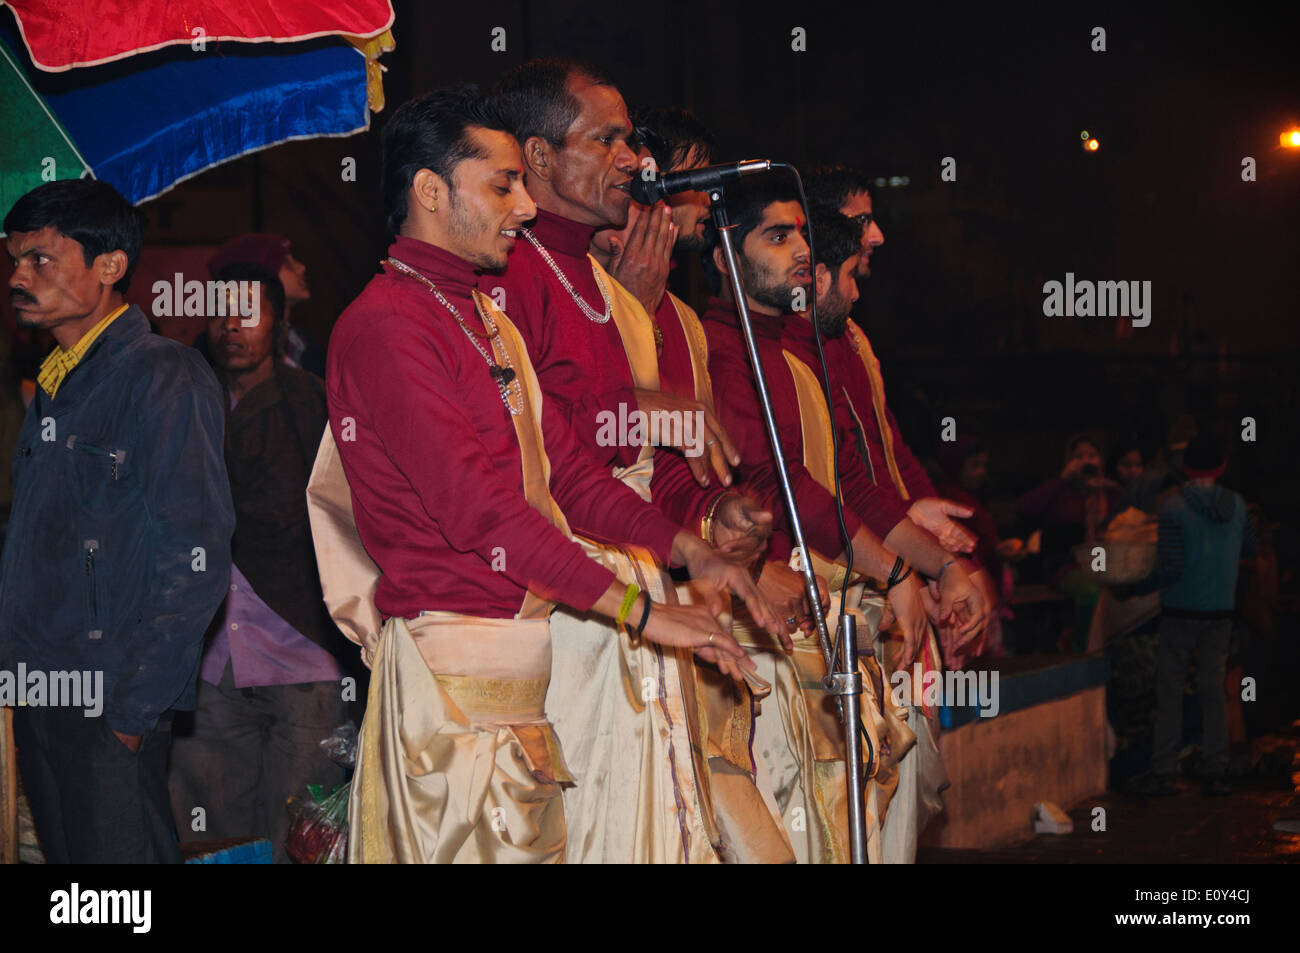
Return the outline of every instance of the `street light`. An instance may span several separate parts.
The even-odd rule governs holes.
[[[1283,147],[1288,148],[1300,149],[1300,128],[1293,128],[1280,134],[1280,142]]]

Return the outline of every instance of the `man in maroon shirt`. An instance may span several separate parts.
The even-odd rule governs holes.
[[[853,426],[840,437],[852,450],[849,466],[863,466],[869,479],[907,508],[908,518],[933,534],[975,582],[986,605],[991,605],[992,583],[980,564],[963,558],[960,552],[973,550],[973,535],[951,517],[970,517],[973,509],[933,494],[909,504],[910,494],[902,473],[914,467],[930,486],[926,476],[909,452],[910,466],[891,451],[902,442],[896,439],[896,424],[884,405],[883,382],[879,381],[879,369],[865,336],[849,314],[858,297],[857,277],[860,273],[862,225],[829,207],[814,205],[812,219],[817,240],[818,261],[815,286],[819,323],[835,398],[846,403]],[[818,361],[809,328],[791,324],[785,329],[787,349],[811,365]],[[973,630],[963,638],[951,626],[940,629],[945,661],[957,668],[965,661],[961,650],[970,645],[977,632]],[[883,451],[882,430],[891,437],[890,452]]]
[[[815,289],[802,209],[791,186],[770,177],[728,188],[728,208],[756,341],[767,378],[782,449],[813,558],[834,564],[850,556],[842,541],[827,446],[805,445],[805,437],[818,441],[824,436],[808,426],[820,414],[838,437],[838,469],[853,563],[858,571],[877,580],[902,628],[902,649],[883,661],[887,674],[906,668],[923,645],[925,666],[936,668],[928,622],[951,628],[957,639],[973,637],[984,624],[981,598],[962,569],[931,534],[913,523],[896,491],[872,481],[859,453],[861,422],[836,374],[844,369],[828,354],[832,401],[827,413],[807,303],[811,290],[834,318],[837,299],[854,297],[843,285],[857,258],[856,247],[841,248]],[[713,249],[713,266],[722,278],[723,297],[712,299],[704,318],[720,418],[734,435],[743,460],[738,472],[743,484],[776,509],[779,490],[776,467],[755,395],[753,375],[730,289],[722,248]],[[917,829],[904,821],[914,815],[918,754],[904,761],[901,808],[886,813],[882,839],[885,861],[909,861],[914,851],[892,845],[895,829]],[[928,719],[914,711],[908,722],[918,735]],[[935,580],[927,591],[905,561]],[[773,550],[789,545],[782,523]],[[936,789],[939,779],[927,779],[920,787]]]
[[[860,402],[863,455],[875,480],[892,485],[902,498],[909,501],[908,513],[915,523],[932,532],[951,553],[973,553],[976,537],[952,517],[968,518],[972,511],[956,502],[939,496],[927,474],[903,438],[896,419],[887,406],[880,369],[867,335],[845,313],[837,333],[826,332],[828,337],[855,344],[852,373],[846,378],[874,391],[871,403]],[[861,253],[852,272],[859,284],[871,276],[871,257],[885,239],[874,213],[867,175],[845,166],[821,167],[808,176],[808,191],[811,203],[839,211],[859,228]],[[967,568],[990,612],[997,610],[997,585],[977,559]],[[871,365],[867,375],[859,368],[864,364]]]
[[[668,477],[674,494],[653,493],[654,503],[685,526],[696,525],[677,514],[705,514],[700,533],[738,561],[751,562],[765,545],[772,516],[729,488],[734,451],[706,402],[663,389],[653,322],[636,297],[587,254],[595,230],[625,225],[631,200],[628,186],[640,164],[629,143],[633,131],[619,90],[590,66],[563,60],[533,60],[507,73],[495,89],[523,151],[529,190],[538,203],[538,215],[500,278],[485,275],[479,287],[505,305],[527,342],[544,393],[567,417],[594,460],[651,500],[652,484]],[[565,673],[605,672],[606,676],[563,687],[557,665],[552,714],[562,735],[597,717],[623,718],[638,738],[669,737],[686,720],[699,730],[690,737],[678,736],[662,754],[653,747],[613,749],[596,740],[576,758],[583,780],[571,798],[568,817],[575,832],[594,810],[630,834],[620,839],[581,835],[586,859],[610,862],[660,858],[710,859],[702,841],[721,839],[712,828],[715,806],[721,827],[733,822],[724,790],[753,769],[748,743],[735,743],[752,722],[750,692],[712,681],[713,675],[684,657],[671,666],[643,653],[614,660],[609,635],[571,618],[556,646],[566,654]],[[633,414],[699,422],[677,433],[660,434],[657,447],[631,433],[612,439],[601,421],[630,419]],[[644,710],[624,689],[628,672],[656,672],[640,676],[644,691],[662,703]],[[645,214],[659,217],[654,230],[660,255],[670,248],[675,231],[663,206]],[[743,569],[744,584],[733,587],[749,606],[761,601],[756,587]],[[714,756],[720,739],[722,756],[736,772],[715,783]],[[771,625],[759,616],[760,626],[788,641],[787,625]],[[707,750],[709,764],[686,761],[686,750]],[[739,838],[720,837],[730,843],[754,843],[753,830]],[[640,767],[652,762],[665,766],[663,778]],[[768,815],[754,796],[754,825]],[[625,777],[622,796],[610,796],[619,776]],[[640,571],[657,575],[659,568],[645,563]],[[643,815],[666,817],[641,825]],[[726,723],[725,740],[714,730]],[[698,682],[699,703],[690,699]],[[708,711],[701,724],[695,712]]]
[[[316,470],[335,448],[346,476],[355,528],[379,574],[372,604],[387,620],[380,638],[365,638],[375,666],[352,798],[352,861],[536,861],[565,859],[565,831],[559,785],[571,780],[542,704],[550,671],[549,603],[556,601],[622,621],[647,640],[695,649],[738,677],[744,654],[714,619],[722,605],[714,591],[697,607],[657,605],[585,554],[568,527],[598,539],[632,542],[706,580],[734,581],[734,569],[592,463],[550,401],[542,402],[528,355],[508,318],[475,290],[478,269],[501,268],[535,207],[524,188],[519,148],[491,107],[473,90],[424,96],[401,107],[384,129],[384,193],[390,224],[398,234],[382,272],[371,281],[335,326],[326,380],[331,424]],[[339,557],[316,510],[313,519],[327,600],[339,578],[329,564]],[[357,631],[344,612],[335,613],[345,631]]]
[[[660,385],[665,392],[700,402],[712,413],[714,404],[707,368],[707,344],[698,313],[666,288],[674,256],[703,252],[710,205],[706,192],[684,191],[649,209],[634,201],[629,206],[628,224],[621,229],[611,227],[595,231],[590,246],[590,255],[639,298],[657,328]],[[694,170],[711,164],[714,138],[689,111],[673,108],[639,110],[634,120],[638,145],[637,155],[643,175],[648,166],[658,174]],[[812,632],[811,613],[805,596],[803,579],[782,560],[763,560],[757,586],[785,618],[795,618],[806,632]],[[709,501],[692,492],[685,469],[659,466],[651,479],[651,495],[672,519],[689,526],[700,521],[705,512],[689,509]],[[669,216],[654,214],[666,206]]]
[[[802,209],[790,188],[769,180],[730,189],[729,198],[738,258],[786,458],[809,545],[832,562],[844,555],[833,493],[816,481],[804,466],[804,448],[794,379],[783,353],[789,349],[806,361],[816,361],[808,318],[790,308],[798,290],[800,301],[806,301],[812,277]],[[964,571],[931,534],[911,520],[896,492],[871,480],[852,440],[839,440],[839,468],[845,505],[845,522],[852,541],[854,567],[876,579],[889,580],[897,555],[938,582],[937,618],[950,623],[956,611],[964,634],[980,630],[984,613],[980,598]],[[741,473],[745,486],[771,507],[779,507],[779,484],[754,390],[754,383],[728,281],[722,281],[722,297],[711,299],[704,320],[710,348],[710,365],[721,422],[731,431],[742,458]],[[924,638],[926,623],[919,582],[911,576],[888,594],[906,636],[902,662],[909,663]],[[861,429],[847,400],[836,399],[833,407],[836,430],[844,436]],[[726,274],[722,249],[713,250],[713,263],[720,274]]]

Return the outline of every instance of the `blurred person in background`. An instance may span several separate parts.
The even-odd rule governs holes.
[[[255,264],[264,267],[277,276],[284,290],[284,322],[287,329],[283,358],[285,362],[323,378],[325,373],[325,348],[292,322],[292,313],[296,306],[309,300],[311,296],[306,274],[306,266],[293,255],[289,238],[273,233],[248,233],[229,240],[221,246],[209,261],[208,266],[212,278],[231,264]],[[207,337],[204,332],[194,344],[209,358]]]

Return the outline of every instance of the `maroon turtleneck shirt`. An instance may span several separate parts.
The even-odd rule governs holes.
[[[851,401],[861,419],[861,434],[865,444],[860,455],[875,482],[893,488],[884,451],[883,438],[872,400],[870,380],[862,361],[847,332],[836,338],[823,338],[823,345],[832,377]],[[902,481],[913,501],[938,495],[926,472],[903,439],[896,420],[886,405],[885,413],[892,432],[895,458]],[[813,347],[809,336],[808,350]]]
[[[753,376],[734,304],[717,297],[710,299],[703,321],[709,346],[709,367],[718,414],[742,457],[740,475],[744,485],[779,516],[770,557],[783,558],[789,554],[778,475],[764,425]],[[752,313],[755,336],[769,386],[775,419],[808,544],[828,558],[836,558],[843,550],[833,493],[820,485],[805,469],[801,419],[795,384],[782,350],[788,347],[820,376],[819,366],[809,333],[802,351],[797,339],[810,327],[803,317],[790,313],[775,317]],[[841,439],[839,465],[846,526],[851,537],[864,524],[882,540],[906,515],[906,507],[895,493],[870,482],[860,460],[847,459],[856,450]],[[841,433],[852,423],[846,404],[835,402],[835,422]]]
[[[477,286],[502,304],[526,342],[544,394],[558,405],[582,445],[602,467],[627,466],[637,461],[639,446],[600,446],[596,440],[602,410],[619,415],[619,403],[626,405],[628,415],[637,408],[632,374],[617,326],[612,318],[601,325],[584,314],[533,245],[521,237],[502,273],[483,273]],[[532,231],[584,301],[599,313],[605,308],[587,255],[594,228],[539,209]],[[707,499],[720,489],[715,480],[710,488],[700,488],[681,455],[662,449],[654,457],[655,504],[684,525],[691,525],[685,514],[703,512]],[[663,389],[681,385],[680,355],[671,364],[667,383],[661,379]],[[679,324],[675,335],[683,335]]]
[[[383,615],[411,617],[426,609],[451,611],[483,617],[509,618],[519,610],[526,589],[585,611],[605,592],[615,577],[567,538],[525,500],[517,434],[485,361],[448,311],[422,283],[386,265],[339,318],[332,335],[326,381],[331,426],[351,488],[355,518],[363,544],[383,572],[375,599]],[[592,462],[549,401],[543,407],[543,432],[551,470],[551,492],[574,530],[595,538],[644,545],[666,562],[677,527]],[[482,329],[470,295],[478,277],[471,265],[453,254],[415,239],[399,237],[388,253],[432,280],[472,328]]]

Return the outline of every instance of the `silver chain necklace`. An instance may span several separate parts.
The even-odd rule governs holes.
[[[511,365],[504,343],[500,341],[502,355],[499,363],[493,359],[500,339],[497,325],[479,304],[478,299],[474,297],[476,311],[483,321],[493,346],[492,356],[479,344],[476,333],[467,326],[458,310],[440,291],[433,282],[405,263],[390,256],[384,260],[402,273],[424,284],[455,319],[474,347],[488,364],[489,371],[497,385],[503,403],[511,415],[517,416],[523,412],[523,398],[517,374]],[[511,405],[510,398],[512,393],[519,406]]]
[[[593,266],[592,273],[602,297],[605,309],[603,315],[592,308],[579,294],[544,246],[528,228],[520,228],[526,238],[536,249],[555,274],[562,285],[582,311],[592,322],[605,325],[610,319],[612,314],[612,306],[609,292],[598,271]]]

